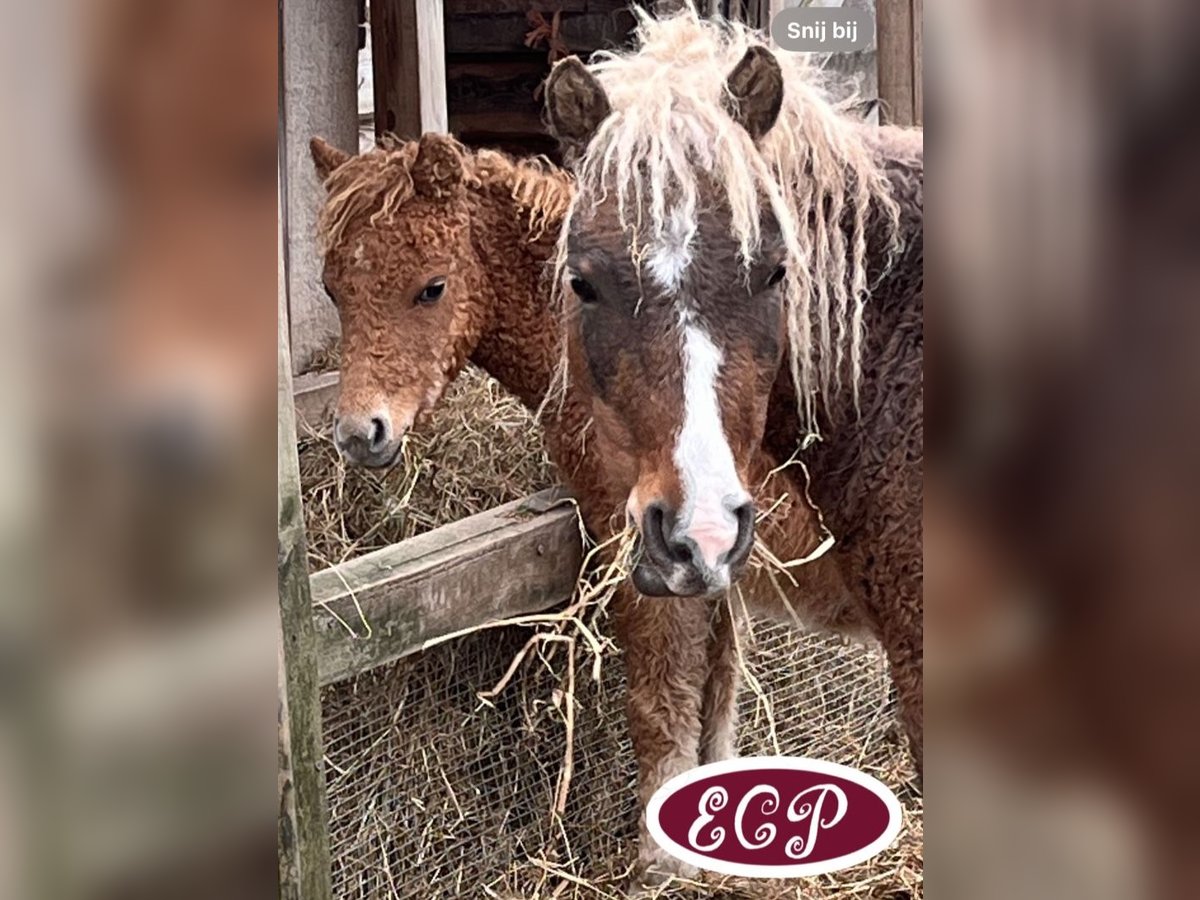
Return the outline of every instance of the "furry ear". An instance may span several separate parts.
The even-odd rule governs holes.
[[[751,46],[726,80],[725,108],[732,118],[746,130],[756,142],[764,137],[775,123],[782,107],[784,85],[782,72],[778,62],[771,52],[763,47]]]
[[[414,192],[434,197],[450,192],[463,183],[465,176],[465,165],[460,146],[451,136],[426,132],[419,140],[417,151],[411,170]]]
[[[351,155],[333,146],[320,137],[313,137],[310,142],[310,151],[320,180],[324,183],[335,170],[350,159]]]
[[[604,119],[611,113],[611,107],[603,87],[578,58],[572,56],[562,60],[555,65],[545,85],[545,106],[551,134],[567,149],[580,150],[585,147]]]

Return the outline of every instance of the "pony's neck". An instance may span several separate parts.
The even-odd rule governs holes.
[[[518,169],[508,173],[501,173],[485,181],[473,195],[472,242],[487,275],[489,310],[481,336],[469,357],[531,409],[539,407],[550,387],[560,350],[550,296],[552,279],[550,274],[556,239],[562,223],[560,216],[543,219],[513,196]]]

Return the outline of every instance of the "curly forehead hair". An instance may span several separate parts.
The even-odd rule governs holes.
[[[390,135],[383,137],[375,148],[365,154],[348,158],[329,175],[325,183],[327,198],[317,225],[323,253],[338,245],[350,223],[365,215],[373,228],[398,215],[405,204],[420,192],[436,199],[450,200],[467,190],[477,190],[492,184],[505,184],[518,206],[529,215],[535,233],[560,223],[572,198],[572,178],[542,159],[516,160],[502,153],[488,150],[471,151],[447,135],[428,135],[420,141],[403,141]]]

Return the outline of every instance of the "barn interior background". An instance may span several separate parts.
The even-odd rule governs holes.
[[[280,421],[281,599],[284,627],[281,838],[285,895],[300,897],[620,897],[637,824],[633,758],[624,729],[621,663],[600,605],[590,604],[579,628],[555,611],[603,593],[576,580],[581,551],[574,509],[541,492],[555,481],[528,413],[479,372],[464,374],[428,427],[410,443],[405,465],[385,475],[343,468],[329,439],[328,422],[337,390],[336,314],[321,288],[313,226],[323,195],[308,157],[308,139],[318,134],[347,149],[368,148],[377,134],[450,130],[466,143],[526,154],[555,152],[540,123],[538,87],[554,59],[624,42],[633,18],[617,0],[285,0],[283,23],[285,158],[281,244]],[[876,649],[759,623],[744,642],[741,752],[808,754],[854,765],[879,777],[901,795],[907,822],[897,845],[865,865],[803,883],[804,896],[916,898],[922,894],[921,801],[897,725],[884,662]],[[864,114],[902,123],[920,122],[920,0],[879,0],[877,45],[868,52],[830,60],[864,101]],[[728,884],[723,897],[800,896],[798,884]],[[762,24],[776,8],[769,3],[715,3],[712,10]],[[714,896],[711,884],[671,896]]]

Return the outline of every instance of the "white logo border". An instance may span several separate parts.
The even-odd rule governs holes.
[[[647,827],[655,841],[668,853],[683,861],[702,869],[733,876],[755,878],[789,878],[814,876],[841,870],[865,861],[890,846],[898,838],[903,822],[902,808],[894,793],[878,779],[851,767],[818,759],[787,756],[754,756],[721,761],[696,767],[672,778],[655,792],[646,809]],[[726,861],[701,854],[681,845],[666,834],[659,820],[661,809],[666,800],[681,788],[713,776],[736,772],[761,771],[768,769],[783,769],[834,776],[845,779],[869,790],[885,804],[889,817],[887,826],[879,837],[864,848],[842,856],[816,862],[787,865],[755,865]]]

